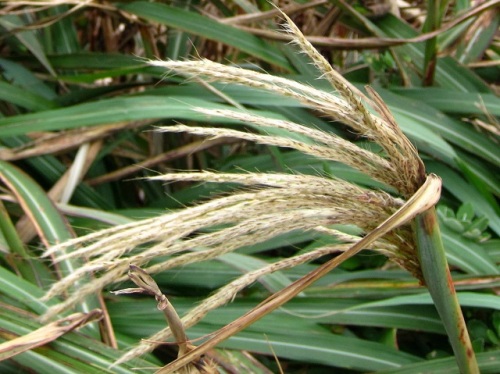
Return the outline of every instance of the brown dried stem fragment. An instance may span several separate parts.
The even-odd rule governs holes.
[[[154,279],[145,271],[139,267],[131,264],[129,266],[128,277],[140,288],[132,288],[115,291],[114,294],[121,294],[140,293],[154,296],[158,303],[157,308],[163,312],[170,327],[171,332],[174,337],[179,348],[178,353],[178,358],[180,358],[188,353],[196,347],[188,343],[188,339],[182,322],[175,309],[166,296],[161,291]],[[179,370],[180,373],[192,374],[199,373],[216,373],[217,369],[212,361],[204,359],[199,359],[193,361],[185,367]]]

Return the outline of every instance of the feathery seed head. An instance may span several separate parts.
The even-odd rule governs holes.
[[[213,259],[247,245],[255,244],[292,231],[313,231],[334,236],[339,245],[329,245],[279,261],[244,275],[224,287],[196,307],[183,318],[184,327],[191,326],[212,310],[229,301],[242,289],[263,275],[295,266],[330,253],[346,251],[362,239],[339,232],[331,225],[340,224],[355,224],[367,234],[376,230],[398,212],[405,202],[380,191],[370,190],[342,180],[308,175],[268,173],[234,173],[192,172],[161,175],[150,179],[172,182],[185,181],[220,183],[235,183],[245,186],[246,190],[154,218],[104,230],[59,245],[47,251],[47,255],[77,244],[79,249],[60,256],[59,260],[84,255],[89,261],[77,271],[54,285],[45,297],[63,294],[87,274],[97,272],[101,275],[75,291],[63,302],[51,308],[45,317],[49,318],[76,304],[90,294],[112,283],[122,280],[130,264],[143,267],[151,274],[182,265]],[[186,76],[256,88],[293,98],[321,114],[343,123],[364,137],[380,145],[385,153],[385,157],[358,146],[334,134],[283,119],[268,118],[248,110],[194,108],[197,112],[250,124],[258,132],[249,132],[223,128],[186,126],[181,124],[159,128],[165,132],[185,132],[206,137],[232,137],[252,142],[293,149],[323,160],[331,160],[343,163],[398,191],[407,200],[418,190],[425,176],[422,164],[414,147],[399,129],[386,106],[376,94],[369,90],[372,100],[368,99],[331,67],[306,39],[286,15],[289,30],[302,50],[311,58],[323,77],[331,83],[335,94],[327,92],[284,78],[207,61],[152,61],[148,63]],[[411,229],[407,226],[400,227],[373,241],[369,248],[380,251],[420,278],[420,268],[416,258]],[[153,348],[151,343],[143,342],[137,349],[124,356],[123,361]],[[156,342],[167,337],[170,333],[168,328],[150,339]],[[293,136],[273,135],[270,129],[284,130]],[[381,114],[377,117],[364,103],[369,103]],[[165,260],[150,266],[150,261],[160,258]]]

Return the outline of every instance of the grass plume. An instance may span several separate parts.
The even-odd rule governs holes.
[[[211,138],[230,137],[262,144],[294,149],[317,158],[341,162],[394,189],[400,196],[393,196],[381,191],[367,189],[342,180],[321,176],[269,173],[230,173],[196,172],[173,173],[150,178],[167,182],[186,181],[240,184],[244,189],[179,211],[105,230],[63,243],[48,250],[44,255],[49,256],[64,248],[76,245],[79,249],[58,257],[56,261],[83,256],[89,260],[80,269],[53,285],[44,298],[64,295],[71,286],[90,273],[98,275],[49,310],[44,317],[48,319],[71,308],[83,300],[86,296],[124,279],[130,264],[142,267],[149,275],[176,267],[215,258],[248,245],[259,243],[291,231],[314,231],[332,234],[340,243],[325,246],[271,264],[243,275],[225,286],[187,313],[181,320],[186,329],[199,321],[210,311],[230,301],[238,292],[264,275],[289,268],[331,253],[341,253],[337,258],[297,282],[295,289],[287,288],[270,299],[269,311],[285,302],[344,260],[365,248],[379,251],[423,281],[412,228],[407,222],[434,205],[439,197],[441,184],[439,178],[433,175],[426,177],[423,164],[415,148],[400,130],[386,106],[376,93],[368,89],[371,99],[367,98],[336,72],[312,46],[286,16],[287,31],[293,35],[294,41],[310,58],[325,78],[331,83],[333,92],[327,92],[284,78],[207,61],[149,61],[151,65],[192,78],[242,85],[265,90],[296,99],[321,115],[348,126],[355,132],[383,148],[383,156],[355,145],[333,134],[290,121],[269,118],[249,113],[243,109],[214,110],[192,108],[203,114],[251,124],[257,131],[253,132],[211,127],[178,125],[161,127],[159,131],[175,133],[183,132]],[[150,342],[164,340],[172,334],[167,327],[123,356],[122,361],[135,357],[153,349],[157,345]],[[364,232],[363,237],[351,237],[332,228],[336,224],[354,224]],[[270,129],[280,129],[304,138],[273,135]],[[247,315],[256,318],[259,308]],[[220,339],[227,338],[227,331],[218,335]]]

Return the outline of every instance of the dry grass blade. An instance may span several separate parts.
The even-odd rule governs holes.
[[[223,144],[229,144],[235,141],[234,140],[228,139],[218,139],[210,141],[205,140],[201,141],[196,141],[191,143],[163,153],[134,164],[97,177],[85,180],[86,183],[92,186],[112,181],[119,180],[132,174],[134,174],[162,163],[170,161],[205,150],[211,147]]]
[[[262,11],[257,13],[247,14],[235,16],[228,18],[220,19],[219,22],[229,24],[237,25],[245,23],[250,23],[263,20],[270,19],[280,14],[283,12],[287,14],[292,14],[296,12],[300,12],[306,9],[315,7],[319,5],[322,5],[328,2],[327,0],[313,0],[315,1],[310,1],[304,4],[291,4],[287,6],[284,6],[281,10],[277,8],[267,11]]]
[[[102,146],[102,141],[97,140],[92,142],[83,155],[86,156],[81,158],[79,163],[75,162],[52,187],[48,193],[48,196],[54,201],[66,203],[76,187],[91,166]],[[24,216],[16,223],[16,227],[23,242],[28,242],[36,235],[36,231],[31,219],[27,216]]]
[[[101,319],[102,315],[102,310],[94,310],[88,313],[76,313],[56,321],[50,323],[28,334],[0,344],[0,361],[5,360],[19,354],[52,342],[61,336],[69,332],[79,328],[91,322]]]
[[[305,37],[313,46],[338,50],[349,50],[378,49],[386,47],[392,47],[412,43],[420,43],[440,35],[449,30],[463,23],[467,20],[489,10],[493,10],[498,7],[500,0],[490,0],[471,8],[466,12],[454,19],[448,22],[438,29],[430,32],[424,33],[412,38],[405,39],[377,37],[368,37],[352,39],[328,36],[308,35]],[[240,29],[267,39],[283,41],[294,41],[293,36],[288,35],[272,30],[242,26],[236,23],[236,27]],[[425,17],[420,11],[416,10],[408,4],[402,3],[403,7],[402,12],[412,19],[416,17],[422,18],[422,22]],[[237,17],[228,18],[227,24],[234,18],[237,22]],[[344,1],[343,3],[345,7],[350,7]],[[278,9],[272,12],[278,14]],[[352,14],[358,14],[354,10]],[[221,23],[227,23],[223,19]],[[362,19],[359,22],[364,23]]]
[[[63,133],[53,133],[43,134],[35,139],[31,142],[15,148],[4,148],[0,149],[0,159],[5,160],[19,160],[21,159],[69,150],[77,147],[87,142],[103,139],[113,132],[126,128],[131,127],[130,124],[124,123],[107,125],[67,131]]]

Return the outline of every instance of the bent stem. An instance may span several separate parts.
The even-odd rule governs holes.
[[[178,345],[178,357],[182,357],[196,347],[189,343],[183,324],[176,311],[168,299],[161,291],[159,287],[152,277],[145,271],[139,267],[131,264],[129,267],[128,275],[131,281],[135,283],[140,288],[130,288],[112,292],[117,295],[140,293],[154,296],[157,302],[157,308],[163,312]],[[215,363],[208,359],[203,360],[192,360],[189,364],[179,370],[179,374],[213,374],[218,372]]]
[[[459,303],[448,266],[442,241],[435,208],[434,207],[416,216],[414,224],[418,255],[424,279],[445,328],[455,355],[460,372],[466,374],[472,374],[479,373],[479,369]]]

